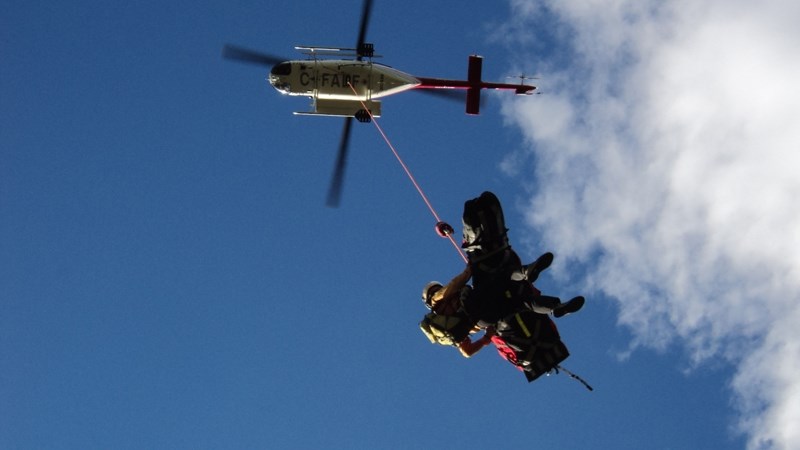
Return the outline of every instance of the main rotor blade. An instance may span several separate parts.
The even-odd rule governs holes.
[[[327,201],[327,206],[332,207],[338,207],[340,199],[346,164],[352,121],[353,117],[347,117],[345,120],[340,142],[339,150],[329,191]]]
[[[279,57],[256,51],[233,45],[227,44],[223,47],[222,54],[224,58],[271,67],[281,62],[285,61],[285,59]]]
[[[364,0],[364,3],[362,11],[360,26],[356,48],[360,49],[365,42],[367,29],[371,12],[372,4],[372,0]],[[360,56],[358,59],[361,60]]]

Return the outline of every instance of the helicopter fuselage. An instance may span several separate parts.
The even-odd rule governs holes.
[[[325,100],[369,101],[415,88],[422,82],[415,77],[390,67],[369,61],[316,59],[317,60],[299,60],[282,62],[273,67],[268,77],[270,84],[283,95],[304,96]]]
[[[222,52],[225,58],[272,67],[266,80],[283,95],[308,97],[312,99],[311,110],[294,114],[321,116],[337,116],[345,118],[327,204],[334,206],[338,204],[347,156],[352,119],[362,122],[368,122],[381,115],[381,101],[383,97],[413,89],[452,89],[465,91],[465,112],[470,115],[479,115],[481,91],[485,89],[511,90],[519,95],[531,95],[536,87],[521,83],[517,85],[486,82],[482,81],[482,58],[477,55],[469,55],[467,80],[456,80],[413,76],[387,66],[374,63],[374,45],[365,40],[373,0],[363,0],[358,38],[354,48],[346,48],[311,46],[296,46],[295,48],[311,58],[303,60],[288,60],[233,45],[225,45]],[[527,77],[520,76],[522,83]]]

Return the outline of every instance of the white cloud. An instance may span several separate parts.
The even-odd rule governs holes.
[[[503,30],[519,42],[539,42],[538,33],[557,43],[556,63],[538,60],[545,95],[505,104],[506,119],[522,130],[535,157],[538,186],[530,202],[529,222],[560,255],[580,262],[599,257],[586,282],[624,304],[618,320],[634,332],[636,346],[661,347],[676,339],[685,344],[697,364],[709,358],[724,358],[738,367],[732,383],[741,415],[740,428],[748,434],[751,448],[800,448],[800,312],[800,129],[800,59],[799,3],[792,0],[763,2],[756,7],[743,1],[647,1],[631,0],[570,2],[512,0],[514,21]]]

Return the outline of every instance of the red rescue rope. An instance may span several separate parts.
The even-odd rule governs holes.
[[[365,101],[360,101],[364,109],[369,115],[372,122],[404,170],[410,180],[434,217],[437,222],[436,229],[440,231],[440,224],[444,223],[439,216],[426,195],[407,166],[402,159],[397,151],[384,132],[371,112],[366,106]],[[441,233],[440,236],[448,238],[465,263],[468,263],[468,260],[461,248],[452,236],[452,227],[449,233]],[[348,84],[355,94],[358,95],[351,83]]]

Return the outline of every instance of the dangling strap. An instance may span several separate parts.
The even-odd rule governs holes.
[[[584,380],[579,376],[559,365],[556,365],[556,371],[560,370],[566,373],[567,375],[583,384],[589,391],[593,391],[593,388]]]

